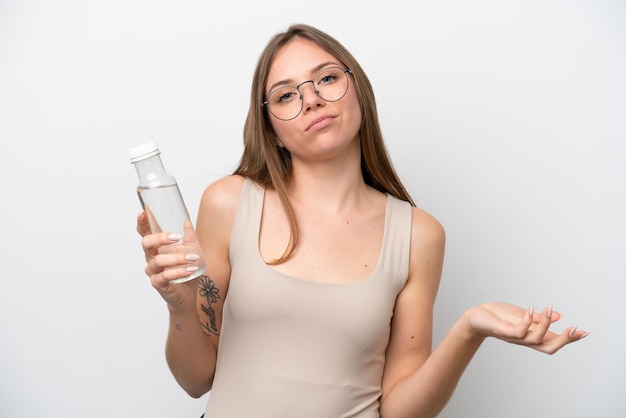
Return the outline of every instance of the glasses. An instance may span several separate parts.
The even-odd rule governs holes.
[[[343,69],[339,67],[329,67],[320,71],[313,79],[305,81],[296,86],[288,86],[280,87],[270,92],[268,99],[262,103],[276,118],[285,121],[291,120],[297,117],[301,112],[303,108],[303,95],[299,88],[308,83],[312,83],[317,96],[327,102],[336,102],[342,99],[347,92],[349,83],[348,78],[348,73],[351,73],[350,69]]]

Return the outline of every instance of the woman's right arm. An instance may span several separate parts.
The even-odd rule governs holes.
[[[207,187],[202,198],[196,228],[198,237],[189,224],[186,229],[183,244],[187,252],[201,256],[206,266],[205,274],[194,280],[179,284],[173,284],[169,281],[190,274],[187,269],[195,260],[186,258],[185,252],[158,251],[179,238],[166,233],[151,234],[144,213],[139,216],[137,229],[143,237],[142,242],[148,263],[146,269],[153,285],[167,303],[169,314],[169,328],[166,346],[166,358],[171,371],[180,386],[192,397],[199,397],[211,389],[215,370],[223,306],[230,276],[229,245],[231,231],[243,181],[240,177],[229,177],[218,181]]]

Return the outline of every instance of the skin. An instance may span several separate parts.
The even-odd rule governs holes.
[[[292,259],[271,267],[302,280],[324,281],[329,270],[346,282],[364,279],[376,264],[382,241],[386,196],[365,184],[361,175],[359,132],[361,114],[354,88],[350,87],[345,97],[337,102],[326,102],[313,93],[312,84],[302,86],[303,110],[298,117],[288,122],[270,117],[277,145],[288,149],[292,157],[294,175],[288,191],[300,229],[300,240]],[[435,350],[431,351],[433,309],[441,275],[445,243],[445,233],[440,223],[425,211],[413,207],[409,277],[396,302],[382,384],[381,417],[433,417],[446,405],[467,365],[485,338],[492,337],[552,354],[567,344],[585,337],[588,333],[569,327],[561,335],[550,331],[550,325],[561,317],[549,307],[541,312],[497,302],[485,304],[466,310]],[[199,212],[196,232],[187,224],[183,245],[171,246],[180,238],[166,233],[151,234],[145,213],[140,214],[137,225],[147,260],[146,273],[167,304],[170,314],[170,325],[166,348],[167,361],[177,381],[191,396],[198,397],[210,390],[215,370],[223,306],[231,270],[228,253],[231,230],[244,178],[231,175],[214,183],[204,191]],[[334,57],[309,41],[295,39],[284,47],[275,58],[268,77],[268,90],[286,79],[289,86],[312,78],[322,64],[342,66]],[[263,259],[270,261],[283,253],[289,239],[287,219],[275,191],[266,190],[259,244]],[[207,268],[206,277],[182,284],[170,284],[169,280],[186,276],[196,258],[194,254],[203,258]]]

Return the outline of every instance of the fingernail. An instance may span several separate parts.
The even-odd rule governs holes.
[[[198,267],[196,266],[188,266],[186,269],[186,271],[191,272],[198,270]]]
[[[553,306],[551,304],[548,308],[547,313],[548,318],[551,319],[552,317],[553,310]]]
[[[568,335],[571,339],[572,338],[574,337],[577,330],[577,327],[573,327],[569,332]]]
[[[178,241],[183,237],[179,234],[175,233],[172,233],[168,235],[168,239],[172,241]]]
[[[190,253],[185,255],[185,259],[189,261],[195,261],[199,259],[200,257],[199,255]]]
[[[534,306],[531,306],[528,311],[529,316],[532,318],[534,314]]]

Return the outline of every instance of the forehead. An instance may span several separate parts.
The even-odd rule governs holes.
[[[322,63],[329,62],[339,64],[339,60],[313,42],[305,39],[295,38],[280,49],[276,54],[270,68],[267,83],[269,85],[280,80],[293,80],[311,76],[314,69]]]

